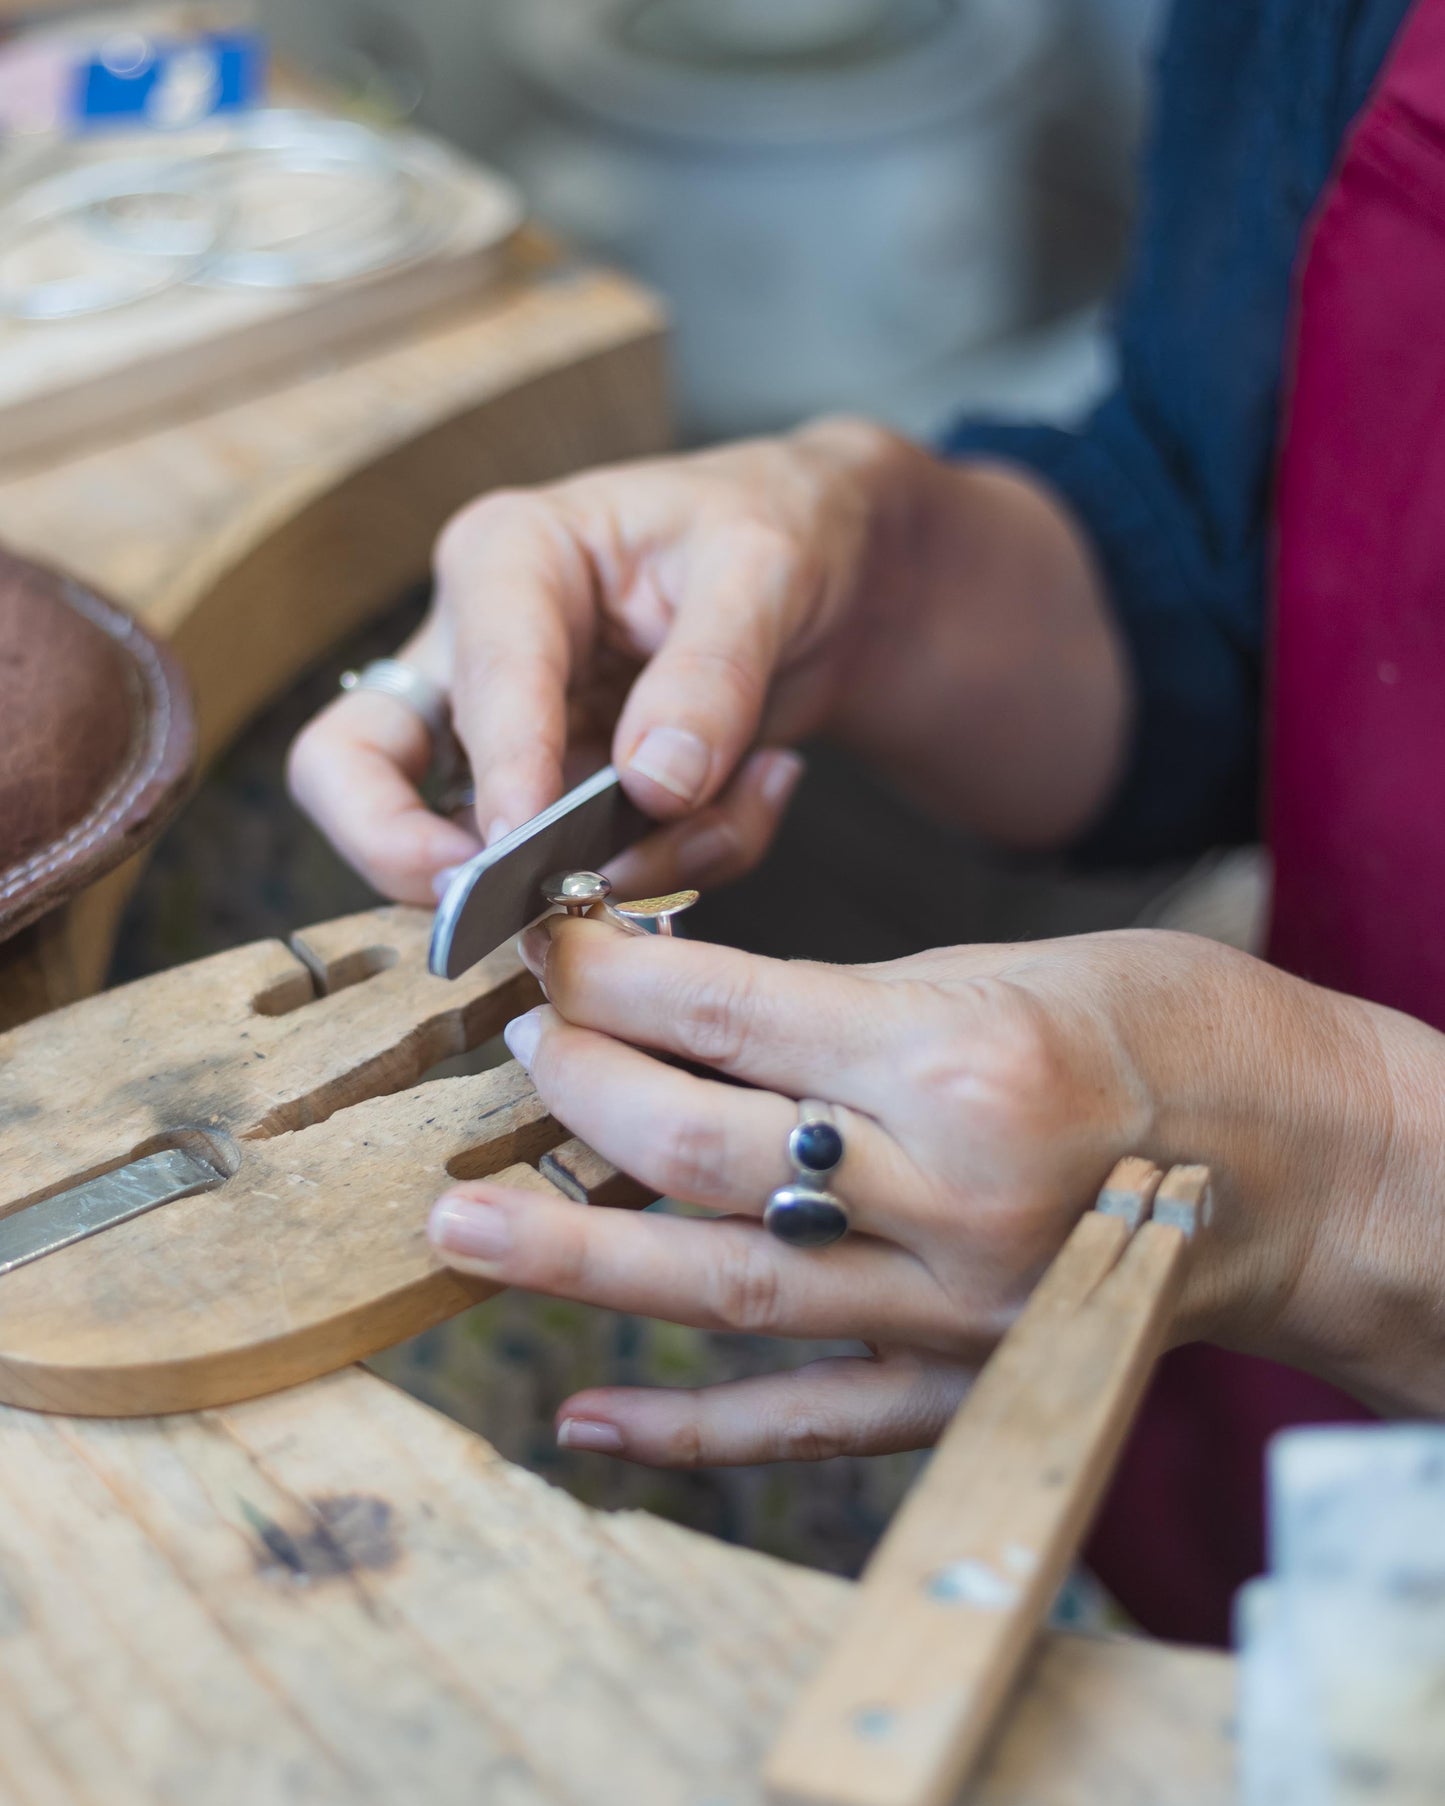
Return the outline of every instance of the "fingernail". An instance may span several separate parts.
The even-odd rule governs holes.
[[[513,1057],[529,1072],[541,1032],[541,1011],[539,1006],[507,1023],[503,1031],[503,1038]]]
[[[493,819],[487,829],[485,839],[485,845],[490,847],[511,832],[511,826],[506,817],[498,816]]]
[[[517,945],[518,954],[525,966],[539,982],[543,982],[548,954],[552,944],[550,930],[539,922],[528,928],[519,938]]]
[[[629,769],[650,779],[685,802],[693,802],[701,793],[710,770],[711,756],[707,744],[692,732],[670,727],[655,727],[647,733],[629,761]]]
[[[624,1439],[617,1427],[609,1423],[579,1418],[565,1418],[558,1427],[556,1438],[559,1447],[599,1452],[618,1453],[624,1448]]]
[[[460,866],[449,866],[437,872],[432,879],[432,886],[434,895],[439,902],[462,867]]]
[[[511,1246],[511,1228],[506,1213],[495,1206],[449,1193],[434,1205],[428,1223],[428,1237],[436,1247],[449,1253],[476,1260],[493,1261],[506,1254]]]
[[[731,828],[715,823],[699,826],[680,835],[677,851],[678,865],[684,877],[691,879],[705,878],[712,871],[737,856],[739,849],[737,837]]]
[[[805,763],[801,755],[788,751],[780,751],[770,756],[762,781],[761,790],[764,800],[772,807],[779,808],[786,802],[802,776],[805,768]]]

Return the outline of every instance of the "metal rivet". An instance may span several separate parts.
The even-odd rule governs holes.
[[[578,917],[584,915],[589,908],[606,900],[612,891],[611,881],[600,873],[589,871],[554,873],[542,881],[541,892],[549,904],[564,907],[569,916]]]

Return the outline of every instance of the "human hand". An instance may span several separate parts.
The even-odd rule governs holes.
[[[432,750],[423,724],[394,698],[360,691],[336,699],[297,738],[288,770],[293,794],[345,856],[387,895],[429,905],[437,874],[513,829],[611,756],[631,797],[654,819],[673,824],[620,879],[628,888],[661,890],[738,875],[761,856],[778,824],[801,767],[778,747],[824,726],[855,636],[857,598],[867,578],[879,470],[893,460],[923,455],[863,423],[828,422],[781,439],[591,472],[541,489],[488,494],[456,515],[437,543],[435,601],[421,630],[398,654],[451,693],[454,723],[476,783],[475,818],[463,826],[430,813],[418,793]]]
[[[1339,1233],[1321,1199],[1367,1191],[1381,1142],[1365,1130],[1370,1030],[1358,1006],[1195,937],[1135,932],[1032,945],[949,949],[867,969],[775,962],[704,944],[625,936],[603,923],[552,918],[529,931],[522,948],[551,1002],[511,1025],[507,1039],[556,1116],[608,1158],[658,1191],[728,1216],[716,1221],[582,1209],[481,1183],[456,1188],[436,1207],[432,1237],[452,1265],[511,1285],[711,1329],[864,1341],[881,1354],[695,1392],[588,1391],[560,1410],[564,1440],[659,1464],[736,1462],[913,1447],[935,1438],[967,1384],[1119,1157],[1138,1152],[1162,1167],[1201,1159],[1216,1173],[1217,1220],[1193,1262],[1178,1324],[1180,1340],[1210,1334],[1267,1352],[1293,1350],[1321,1305],[1300,1286],[1317,1240]],[[763,1202],[789,1174],[784,1152],[800,1095],[834,1103],[848,1150],[832,1186],[850,1207],[854,1233],[823,1251],[787,1248],[761,1229]],[[645,1048],[703,1063],[754,1087],[727,1086],[665,1064]]]

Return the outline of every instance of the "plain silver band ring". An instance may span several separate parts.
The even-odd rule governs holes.
[[[369,663],[359,671],[347,671],[341,676],[340,685],[345,692],[373,691],[390,696],[404,705],[420,718],[436,741],[451,730],[451,706],[447,694],[437,683],[410,665],[395,659],[380,659]]]

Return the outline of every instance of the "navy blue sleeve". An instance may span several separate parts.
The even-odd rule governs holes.
[[[1109,806],[1077,851],[1083,859],[1120,863],[1178,856],[1257,833],[1270,500],[1294,261],[1308,218],[1328,178],[1349,123],[1363,105],[1410,0],[1176,0],[1160,60],[1132,268],[1116,316],[1118,387],[1078,431],[980,422],[962,423],[943,442],[947,454],[1001,457],[1044,477],[1084,526],[1102,567],[1135,670],[1137,708],[1126,771]]]

